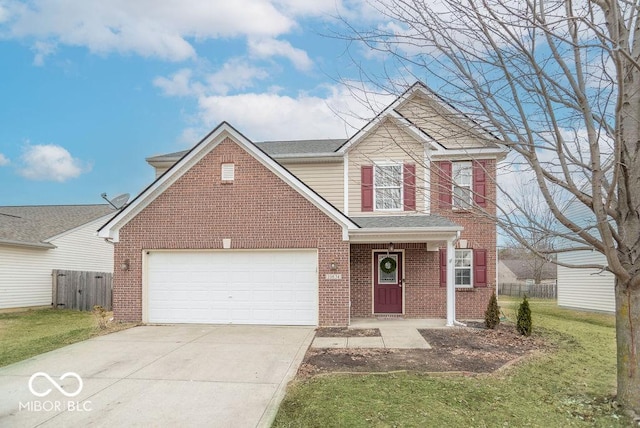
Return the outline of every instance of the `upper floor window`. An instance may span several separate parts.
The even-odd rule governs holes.
[[[393,164],[389,165],[375,165],[374,184],[375,210],[402,210],[402,190],[403,184],[402,171],[403,169],[401,164]]]
[[[361,166],[361,212],[384,211],[416,211],[416,165],[411,163],[387,162],[378,164]]]
[[[452,162],[453,204],[454,209],[470,209],[472,202],[472,166],[471,162],[464,161],[466,162]]]
[[[487,208],[487,193],[490,182],[489,167],[490,167],[489,160],[474,160],[472,161],[439,161],[435,163],[436,172],[439,176],[437,189],[439,204],[439,208],[443,209],[464,211],[469,210],[476,206],[483,208]]]

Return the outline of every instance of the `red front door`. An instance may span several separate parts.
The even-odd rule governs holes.
[[[402,313],[402,299],[403,293],[402,286],[403,282],[402,267],[402,252],[374,252],[373,256],[374,270],[374,313]]]

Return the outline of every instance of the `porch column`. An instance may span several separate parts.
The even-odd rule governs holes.
[[[446,267],[447,281],[446,290],[447,288],[447,326],[454,326],[455,316],[455,291],[454,270],[455,248],[454,250],[453,240],[447,240],[447,253],[446,257],[447,263]]]

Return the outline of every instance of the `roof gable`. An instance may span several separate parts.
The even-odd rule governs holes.
[[[99,236],[112,239],[117,242],[119,238],[119,230],[139,213],[219,144],[228,138],[237,144],[281,179],[345,229],[351,229],[359,227],[342,213],[269,156],[269,155],[226,122],[222,122],[204,138],[190,150],[166,172],[133,199],[129,205],[122,210],[98,231]]]
[[[338,151],[344,154],[362,141],[386,120],[391,119],[404,128],[407,133],[441,154],[463,150],[468,152],[471,148],[475,154],[486,152],[500,155],[506,152],[506,148],[500,144],[498,139],[460,111],[448,104],[422,83],[418,81],[414,84],[342,145]],[[460,138],[465,144],[458,142],[451,144],[451,138],[457,135],[451,130],[451,126],[445,126],[443,132],[434,132],[429,128],[429,118],[434,122],[439,121],[449,122],[466,131],[459,133],[465,138]]]

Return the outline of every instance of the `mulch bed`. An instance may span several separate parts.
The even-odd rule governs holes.
[[[306,377],[318,374],[336,372],[387,372],[396,371],[490,373],[510,362],[522,357],[533,351],[544,349],[547,344],[537,336],[525,337],[517,333],[514,326],[501,324],[496,330],[485,329],[479,324],[472,324],[467,327],[418,330],[433,348],[428,350],[418,349],[327,349],[309,348],[297,376]]]

